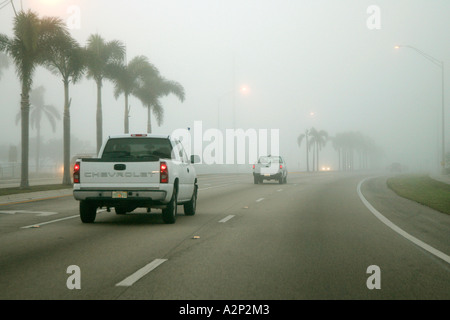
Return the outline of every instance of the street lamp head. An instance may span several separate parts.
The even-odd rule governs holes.
[[[244,94],[248,93],[249,92],[249,88],[246,86],[242,86],[241,88],[241,92]]]

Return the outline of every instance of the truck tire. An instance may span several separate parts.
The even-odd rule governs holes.
[[[194,187],[194,191],[191,199],[189,202],[184,204],[184,211],[185,215],[190,216],[191,216],[195,215],[196,211],[197,194],[198,190],[198,186],[196,184]]]
[[[95,221],[96,217],[97,210],[97,206],[90,203],[86,201],[80,201],[79,209],[80,211],[80,217],[82,222],[85,223],[92,223]]]
[[[172,198],[166,208],[162,209],[162,216],[164,223],[169,224],[174,224],[176,220],[177,214],[177,206],[178,208],[177,201],[177,190],[175,187],[173,193]]]

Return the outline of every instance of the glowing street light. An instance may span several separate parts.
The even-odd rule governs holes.
[[[395,45],[394,48],[398,50],[399,49],[405,47],[413,50],[417,53],[421,55],[434,64],[441,68],[442,76],[442,116],[441,114],[442,120],[442,138],[441,136],[442,144],[441,149],[442,156],[441,160],[442,174],[445,174],[445,70],[444,61],[441,61],[426,53],[412,46],[408,45]]]
[[[243,86],[240,88],[240,92],[244,94],[245,94],[249,93],[250,89],[246,86]]]

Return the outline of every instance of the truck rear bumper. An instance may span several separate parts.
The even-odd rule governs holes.
[[[170,196],[166,190],[142,190],[124,191],[119,194],[109,190],[74,190],[73,193],[75,200],[82,201],[90,201],[95,202],[102,206],[114,206],[124,204],[151,205],[166,204],[170,200],[171,194]]]
[[[254,171],[253,175],[254,177],[266,180],[271,180],[280,179],[282,177],[282,173],[281,172],[273,173],[265,173],[263,174],[259,173],[255,173]]]

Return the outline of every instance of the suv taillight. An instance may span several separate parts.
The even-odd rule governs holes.
[[[73,175],[73,182],[76,183],[80,183],[80,162],[76,162],[74,166]]]
[[[169,178],[168,169],[166,162],[161,162],[160,165],[160,183],[167,183],[169,182]]]

